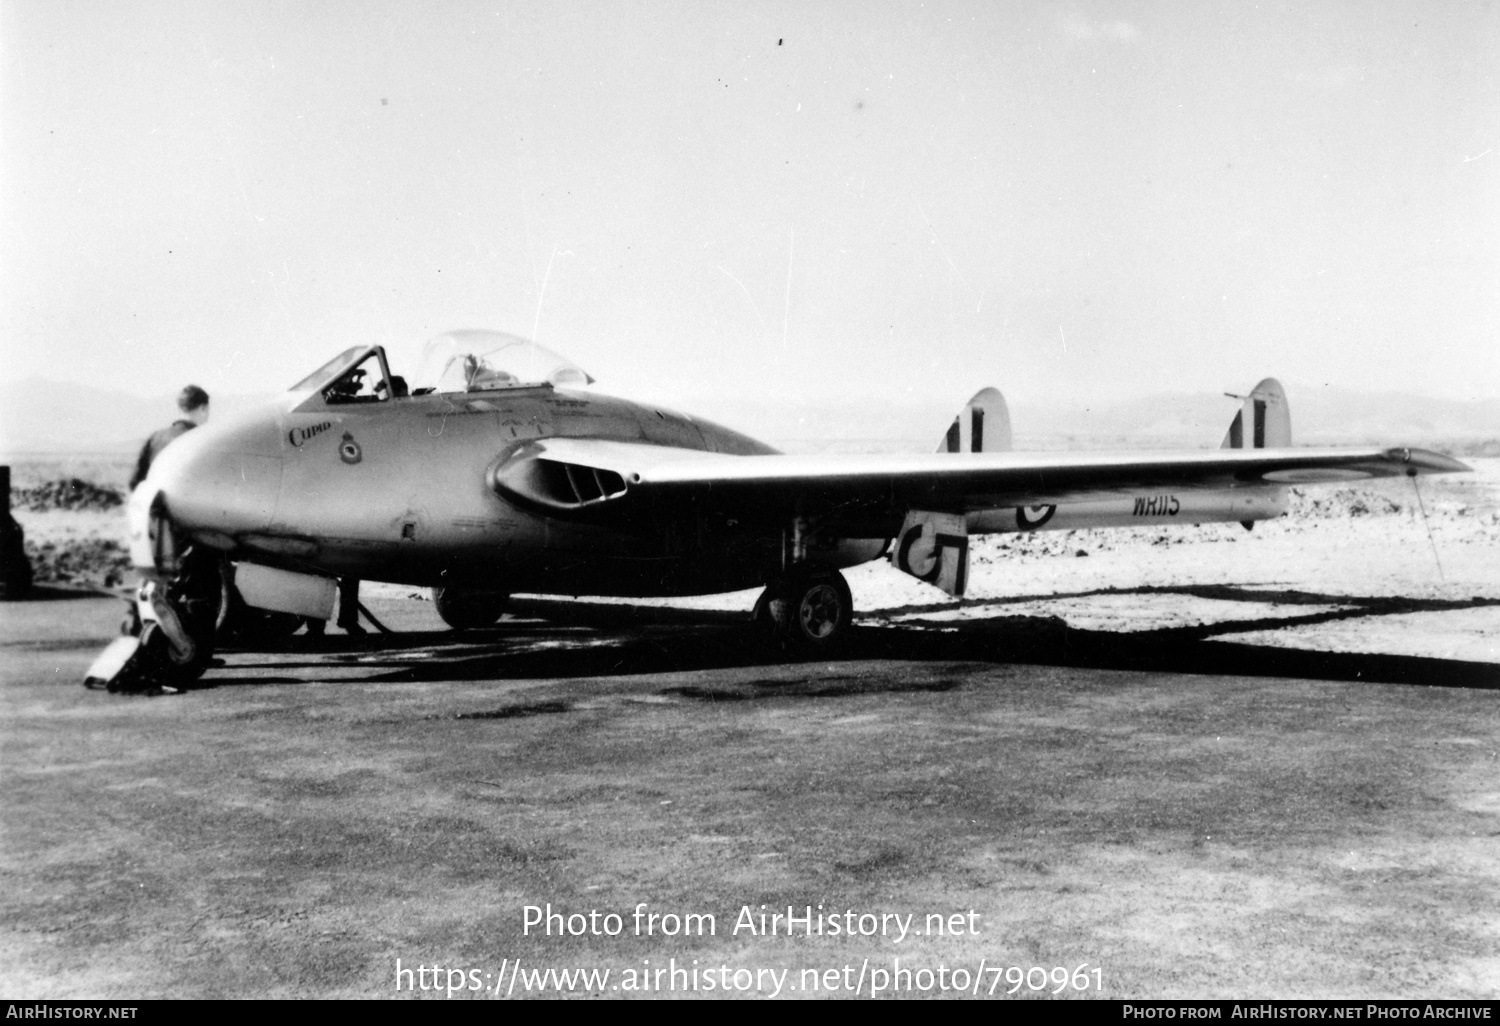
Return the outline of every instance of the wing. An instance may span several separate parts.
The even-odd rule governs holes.
[[[501,494],[553,514],[609,520],[661,515],[733,518],[742,522],[785,523],[789,517],[808,516],[853,536],[886,536],[910,509],[960,513],[1011,507],[1070,503],[1127,497],[1145,490],[1218,490],[1273,485],[1317,483],[1470,470],[1465,464],[1434,452],[1400,448],[1303,448],[1110,453],[943,453],[924,455],[797,456],[787,455],[732,456],[627,442],[553,438],[525,447],[492,471],[491,484]]]

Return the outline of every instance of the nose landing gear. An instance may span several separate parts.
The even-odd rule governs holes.
[[[159,693],[183,688],[202,675],[212,661],[215,630],[223,599],[218,555],[210,551],[189,549],[182,557],[178,571],[168,584],[154,579],[143,582],[122,627],[127,634],[106,648],[86,673],[84,686],[118,692]]]

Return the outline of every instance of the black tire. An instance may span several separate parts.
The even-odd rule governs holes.
[[[147,625],[141,637],[141,647],[133,666],[130,683],[119,690],[139,690],[158,684],[180,689],[186,687],[201,677],[211,663],[213,651],[211,645],[195,645],[192,654],[186,659],[181,659],[160,624],[152,623]]]
[[[221,556],[212,550],[197,545],[189,547],[180,558],[178,571],[157,595],[165,599],[188,643],[185,651],[180,652],[161,625],[147,625],[141,636],[141,650],[147,675],[158,683],[181,688],[201,677],[211,663],[225,598]]]
[[[846,643],[853,620],[852,596],[843,576],[835,570],[799,575],[790,579],[770,582],[757,603],[753,619],[779,642],[796,651],[813,654],[835,652]]]
[[[480,629],[493,626],[504,613],[509,601],[509,594],[450,588],[434,588],[434,604],[439,615],[448,626],[455,630]]]

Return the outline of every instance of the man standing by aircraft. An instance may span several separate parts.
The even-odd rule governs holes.
[[[129,486],[133,492],[147,477],[152,465],[163,450],[180,436],[205,423],[210,413],[210,396],[199,386],[189,383],[179,394],[177,403],[182,415],[170,425],[153,433],[142,446]],[[202,581],[220,573],[217,559],[200,547],[188,545],[182,554],[182,579],[203,590]],[[135,598],[127,599],[126,633],[140,633],[140,621]],[[182,612],[192,618],[207,621],[209,617],[201,601],[183,603]],[[120,690],[165,690],[148,678],[139,678]],[[173,634],[185,636],[179,617],[172,616]]]
[[[210,397],[203,388],[191,384],[184,387],[177,400],[182,416],[171,425],[152,434],[148,439],[141,450],[135,470],[129,482],[132,491],[147,477],[151,465],[162,450],[179,436],[208,421]]]

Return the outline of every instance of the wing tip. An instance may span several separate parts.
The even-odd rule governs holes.
[[[1472,467],[1456,459],[1433,451],[1414,448],[1397,447],[1385,450],[1385,458],[1393,462],[1407,464],[1407,474],[1432,473],[1473,472]]]

